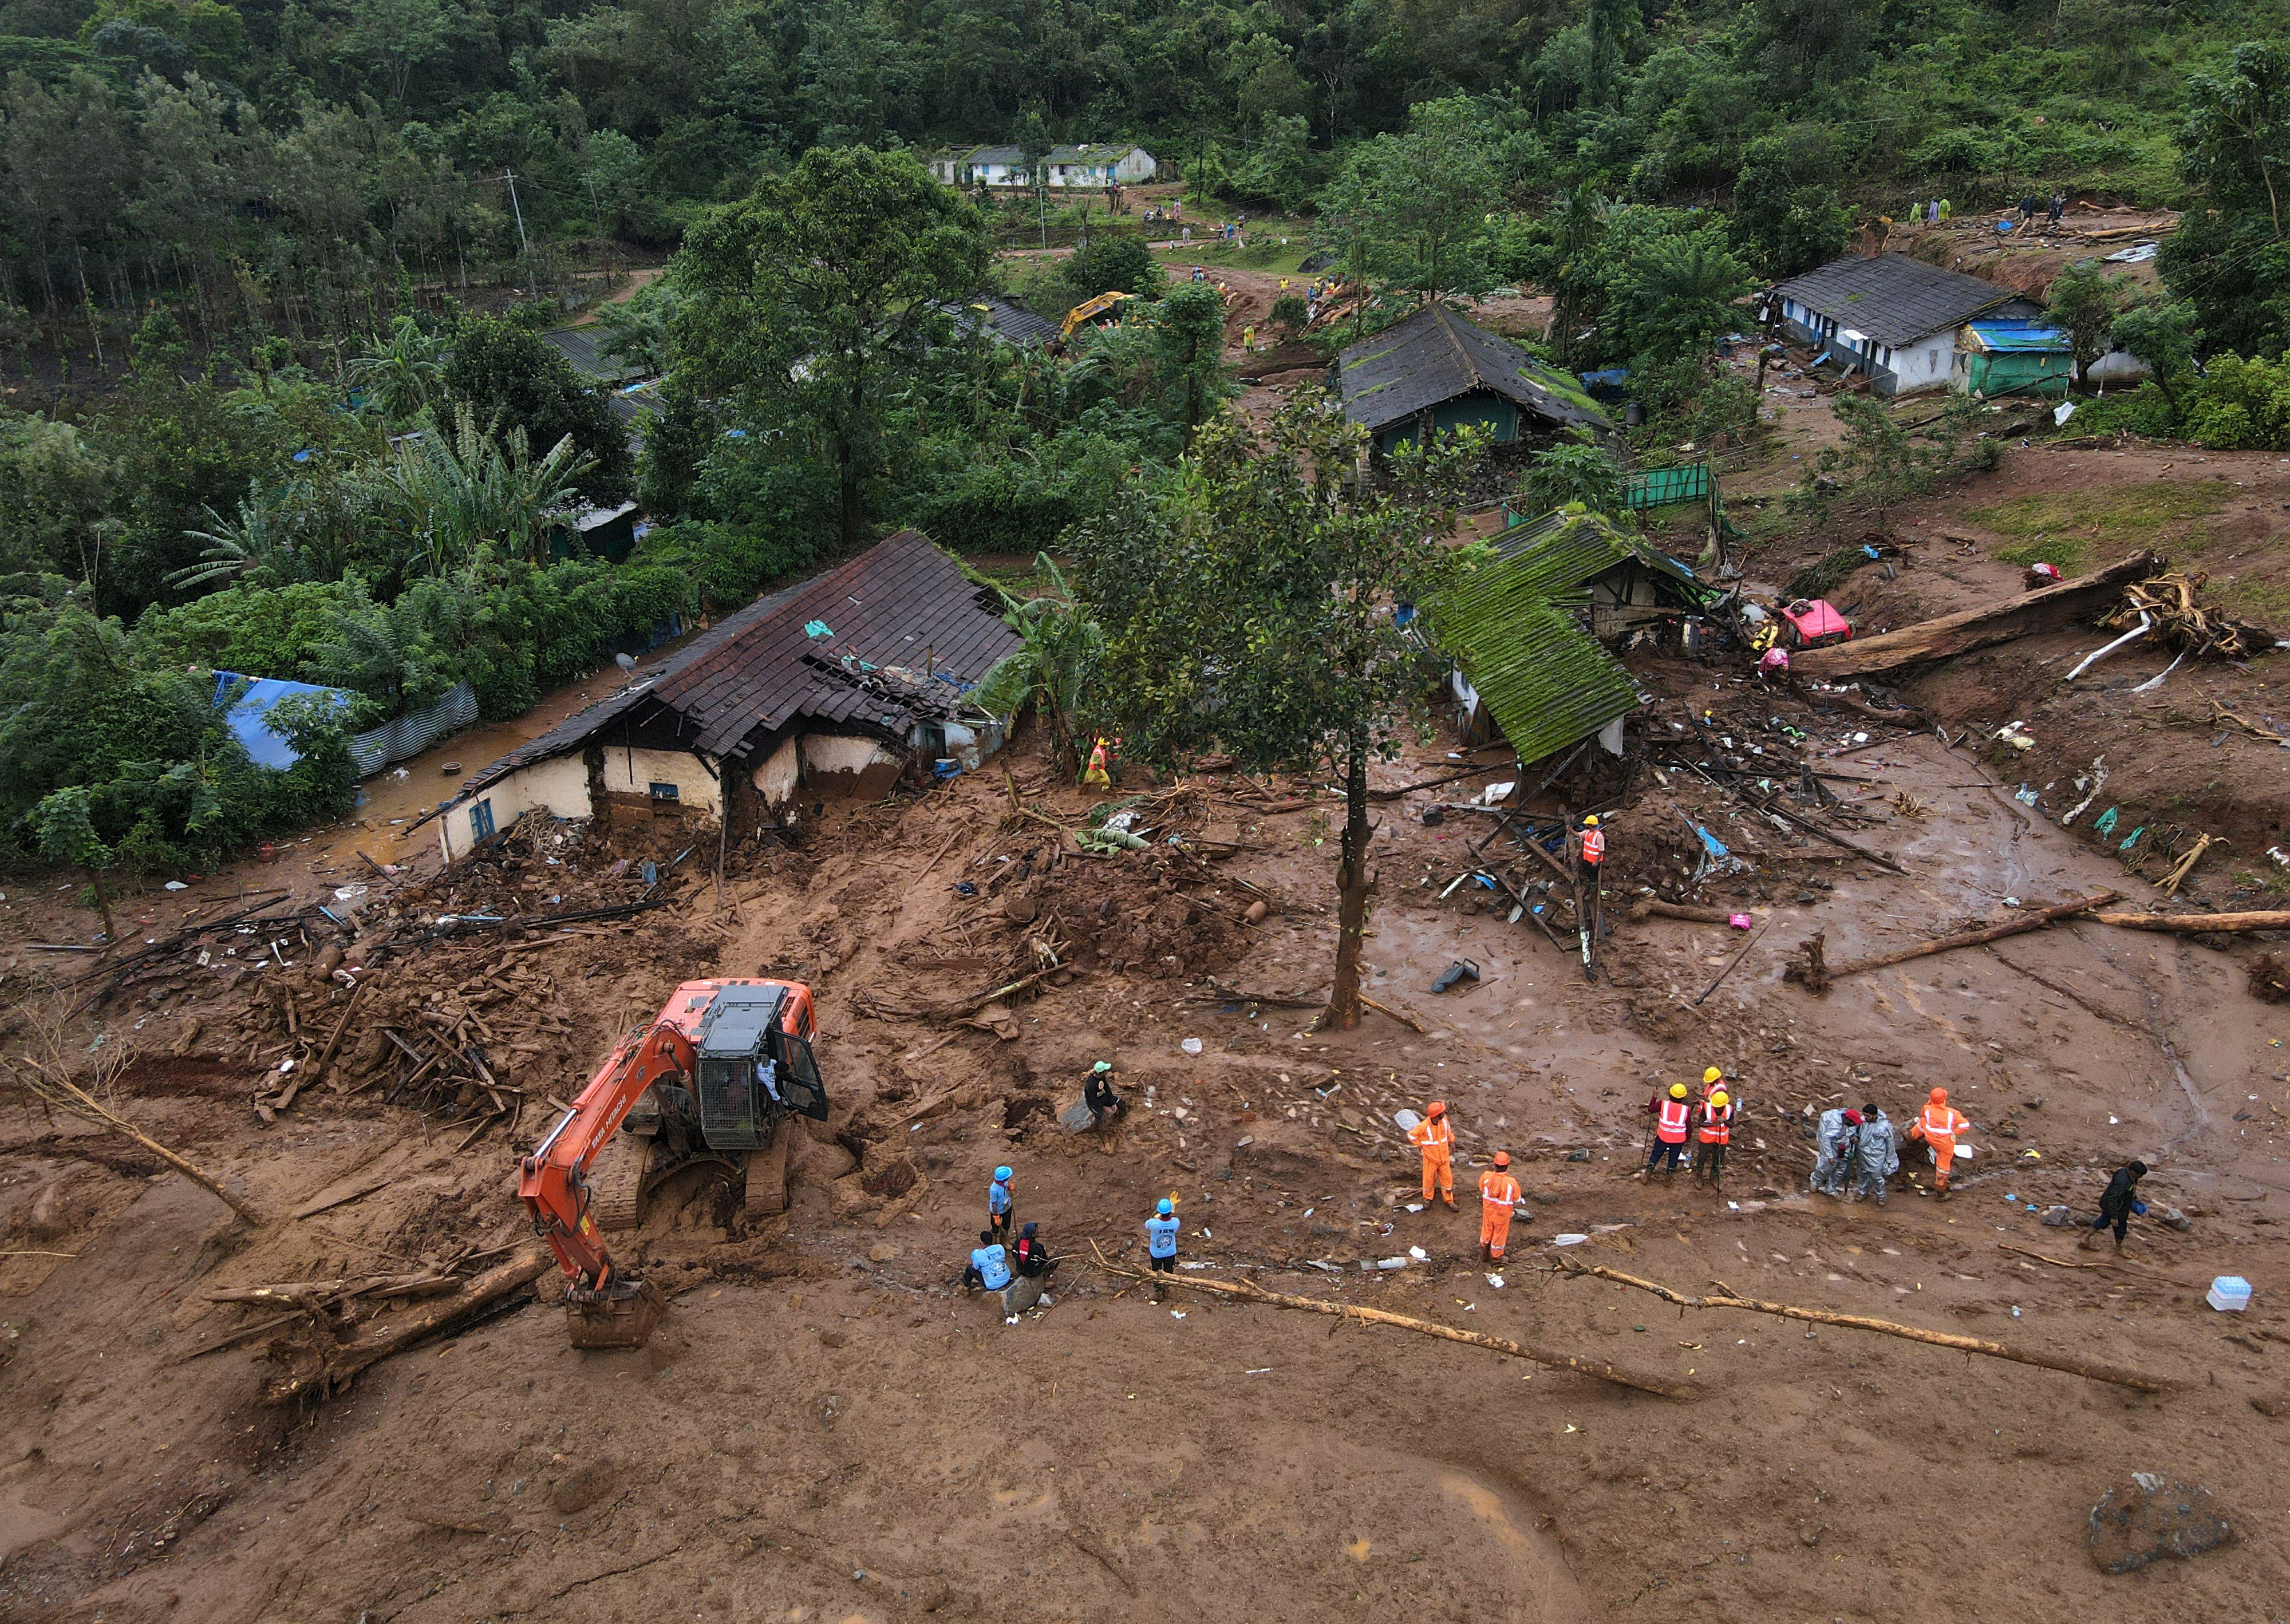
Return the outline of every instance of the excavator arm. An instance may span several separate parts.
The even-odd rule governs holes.
[[[647,1088],[665,1076],[693,1074],[697,1056],[689,1037],[665,1019],[625,1036],[544,1140],[520,1164],[519,1193],[530,1212],[536,1233],[550,1246],[567,1280],[567,1305],[575,1347],[632,1347],[643,1344],[656,1323],[663,1303],[656,1286],[629,1277],[616,1265],[589,1210],[590,1193],[583,1175]]]

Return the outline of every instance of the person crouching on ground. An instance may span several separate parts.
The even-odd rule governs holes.
[[[1017,1274],[1021,1277],[1046,1279],[1058,1265],[1059,1260],[1051,1255],[1037,1234],[1037,1227],[1033,1221],[1024,1225],[1014,1247],[1014,1264]]]
[[[970,1262],[964,1274],[962,1283],[965,1289],[1000,1292],[1010,1286],[1013,1277],[1005,1250],[997,1240],[992,1230],[981,1230],[979,1235],[980,1244],[970,1255]]]
[[[2100,1234],[2112,1225],[2116,1248],[2119,1251],[2125,1243],[2129,1218],[2145,1214],[2148,1205],[2135,1195],[2138,1182],[2149,1171],[2144,1162],[2134,1160],[2117,1169],[2100,1201],[2099,1212],[2087,1233],[2078,1244],[2081,1250],[2094,1247]]]

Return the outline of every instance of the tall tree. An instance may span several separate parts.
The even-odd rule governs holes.
[[[2071,267],[2054,278],[2046,294],[2046,308],[2054,321],[2067,333],[2077,388],[2086,388],[2088,366],[2105,354],[2113,325],[2122,308],[2116,285],[2097,262],[2089,262]]]
[[[2180,230],[2166,239],[2158,258],[2162,273],[2174,296],[2193,307],[2213,346],[2248,353],[2277,350],[2290,340],[2290,239],[2284,231],[2285,190],[2290,183],[2290,45],[2269,39],[2237,45],[2227,73],[2194,75],[2189,84],[2190,109],[2179,139],[2182,172],[2202,191],[2204,206],[2186,210]]]
[[[935,183],[911,156],[859,148],[808,151],[792,172],[762,180],[749,198],[707,212],[688,235],[677,275],[687,299],[677,319],[681,365],[699,386],[732,398],[740,415],[797,434],[809,428],[838,472],[842,536],[853,546],[867,537],[869,485],[886,463],[885,425],[893,398],[927,366],[927,341],[947,336],[946,308],[969,298],[983,284],[990,252],[982,220],[969,202]]]
[[[1084,528],[1075,541],[1086,593],[1106,627],[1109,644],[1100,691],[1137,751],[1165,757],[1219,745],[1253,765],[1333,769],[1345,786],[1345,818],[1338,868],[1339,930],[1334,989],[1325,1020],[1342,1028],[1358,1024],[1361,944],[1367,917],[1368,764],[1397,756],[1403,738],[1428,724],[1427,696],[1437,686],[1437,660],[1403,633],[1395,612],[1472,566],[1472,555],[1450,548],[1464,475],[1478,447],[1474,438],[1447,439],[1395,464],[1392,476],[1365,483],[1355,477],[1367,437],[1320,390],[1301,391],[1267,425],[1230,411],[1204,428],[1182,469],[1141,507]]]
[[[1405,134],[1381,136],[1355,150],[1343,173],[1323,196],[1322,209],[1331,244],[1343,255],[1348,272],[1437,297],[1445,292],[1477,292],[1493,285],[1488,259],[1493,244],[1490,216],[1501,202],[1491,132],[1478,108],[1467,97],[1452,97],[1415,106]]]

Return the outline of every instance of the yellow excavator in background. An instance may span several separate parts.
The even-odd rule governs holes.
[[[1137,296],[1125,292],[1112,291],[1101,293],[1071,308],[1064,318],[1059,336],[1061,345],[1068,340],[1078,326],[1117,308],[1122,303]]]

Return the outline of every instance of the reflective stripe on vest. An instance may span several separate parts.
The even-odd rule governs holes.
[[[1521,1196],[1516,1180],[1505,1175],[1483,1180],[1479,1190],[1485,1205],[1508,1209],[1515,1208]]]
[[[1704,1105],[1699,1135],[1703,1142],[1723,1144],[1730,1143],[1730,1127],[1735,1108],[1729,1103],[1727,1107],[1720,1108]]]
[[[1666,1142],[1684,1142],[1691,1113],[1689,1104],[1684,1100],[1664,1100],[1660,1106],[1658,1137]]]
[[[1410,1135],[1419,1146],[1427,1148],[1445,1148],[1452,1144],[1452,1129],[1444,1117],[1423,1120]]]
[[[1922,1113],[1921,1126],[1926,1139],[1953,1139],[1956,1133],[1955,1120],[1958,1115],[1952,1108],[1927,1106]]]
[[[1603,860],[1605,845],[1605,837],[1602,830],[1596,828],[1585,829],[1581,836],[1581,860],[1588,864],[1596,865]]]

